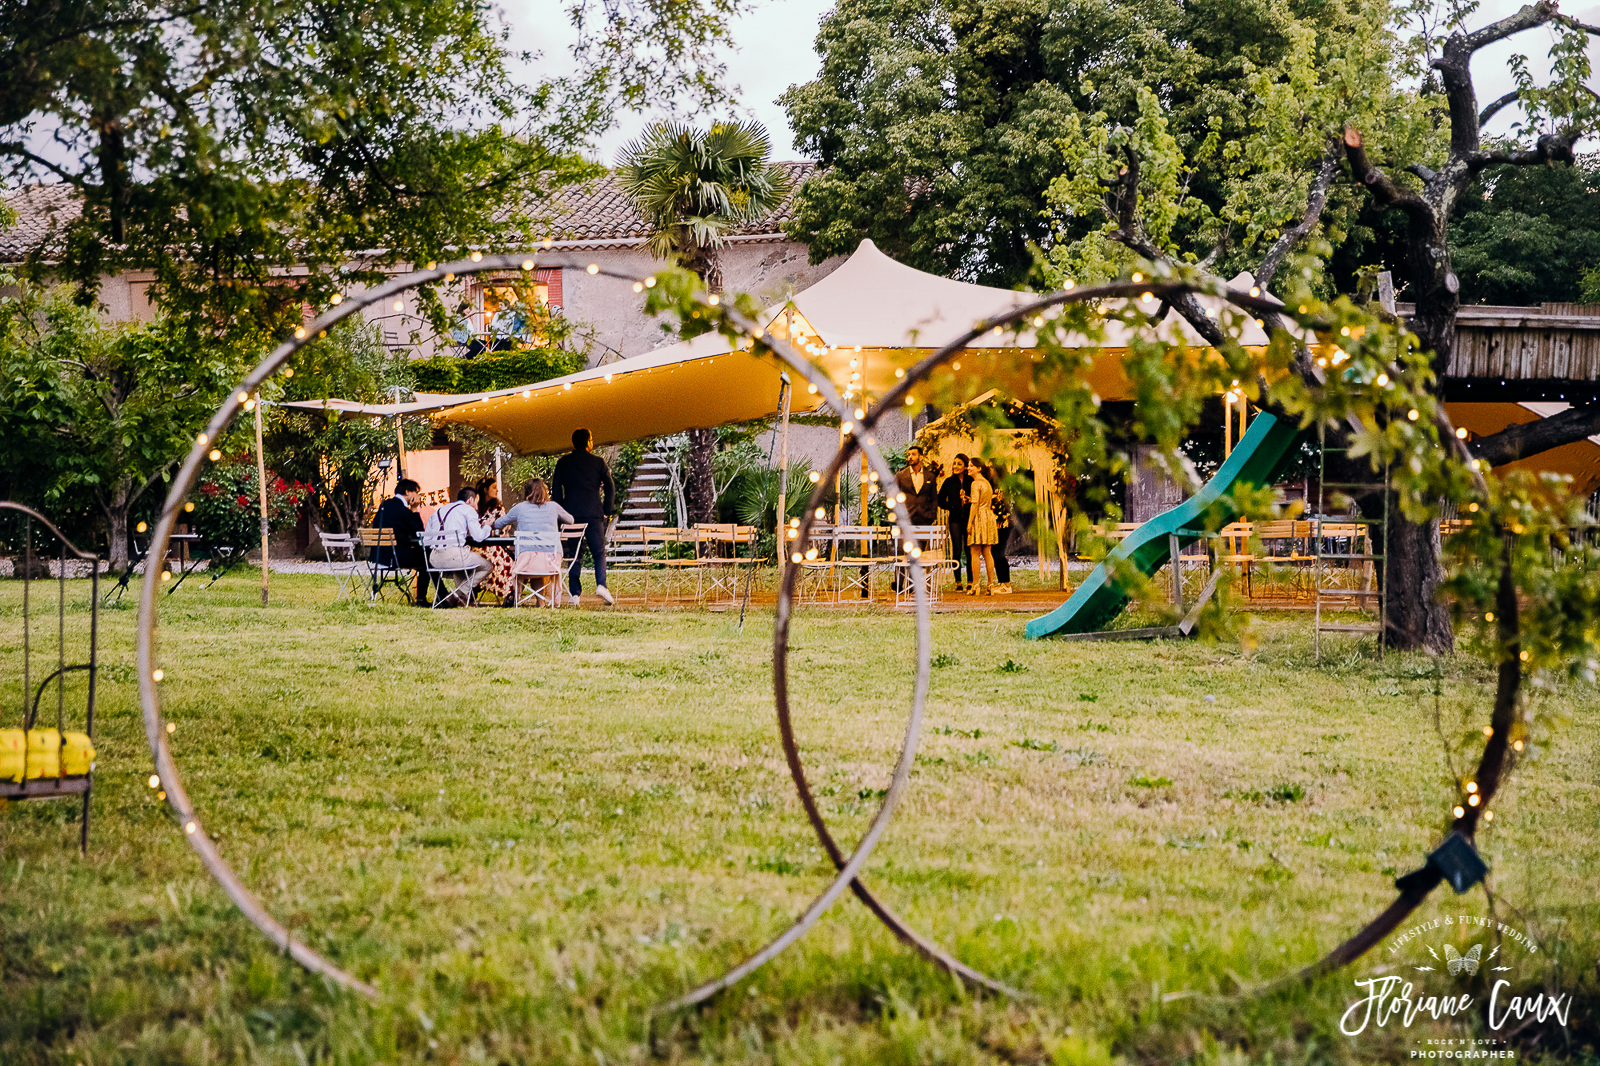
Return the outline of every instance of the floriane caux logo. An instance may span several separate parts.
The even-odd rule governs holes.
[[[1447,915],[1407,929],[1392,939],[1385,953],[1393,960],[1354,984],[1362,996],[1350,1004],[1340,1022],[1341,1031],[1349,1036],[1394,1025],[1406,1029],[1416,1022],[1482,1015],[1489,1033],[1499,1035],[1529,1023],[1567,1026],[1572,1004],[1571,994],[1515,987],[1513,957],[1520,952],[1533,959],[1540,949],[1525,933],[1496,920],[1465,915]],[[1429,1040],[1411,1053],[1411,1058],[1473,1059],[1514,1057],[1501,1039]],[[1436,941],[1437,930],[1449,929],[1456,944]]]

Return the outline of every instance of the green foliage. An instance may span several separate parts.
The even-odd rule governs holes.
[[[536,348],[499,353],[486,353],[470,360],[441,356],[411,361],[407,367],[417,390],[432,393],[476,393],[530,384],[574,373],[584,368],[587,360],[583,353],[557,348]]]
[[[397,460],[398,444],[394,420],[343,416],[337,412],[271,406],[265,429],[265,446],[272,463],[288,478],[310,485],[314,517],[319,528],[332,532],[354,532],[374,510],[380,459]],[[408,360],[386,348],[378,325],[355,319],[340,324],[327,336],[301,349],[290,363],[294,375],[274,385],[278,400],[317,401],[331,396],[371,403],[391,402],[409,387]],[[432,436],[424,419],[402,419],[408,450],[426,448]],[[230,446],[243,449],[250,443],[234,438]],[[239,426],[234,433],[248,437],[248,426]]]
[[[71,184],[84,212],[41,240],[33,254],[67,272],[89,299],[102,275],[142,269],[156,273],[155,295],[169,311],[210,327],[281,331],[304,303],[321,304],[340,286],[377,280],[386,265],[444,259],[473,246],[525,246],[540,233],[532,210],[551,190],[597,172],[579,153],[616,120],[619,107],[665,103],[685,88],[704,103],[722,97],[716,58],[735,5],[726,0],[644,5],[593,25],[591,3],[579,0],[568,13],[581,26],[577,72],[526,86],[510,73],[516,60],[493,8],[476,0],[374,0],[355,10],[298,0],[197,0],[193,3],[90,0],[44,15],[29,5],[0,9],[0,165],[7,183],[44,176]],[[29,152],[27,130],[51,129],[59,145],[51,161]],[[424,306],[441,311],[431,292],[423,292]]]
[[[23,282],[0,300],[0,409],[5,415],[0,437],[0,466],[19,497],[48,510],[90,499],[109,525],[111,558],[125,560],[128,517],[135,504],[174,469],[249,362],[248,352],[189,334],[170,318],[135,327],[107,325],[59,291],[45,292]]]
[[[253,455],[247,453],[225,458],[208,468],[191,500],[195,508],[185,516],[189,524],[216,546],[243,547],[259,544],[261,509],[258,469]],[[269,469],[267,479],[267,506],[270,531],[277,531],[298,520],[301,506],[310,496],[310,487],[300,482],[287,482]]]
[[[1502,167],[1459,202],[1451,226],[1452,264],[1460,278],[1462,302],[1518,305],[1582,300],[1586,275],[1600,268],[1600,160],[1590,157],[1571,167]]]
[[[1282,5],[1267,0],[1066,4],[1060,0],[842,0],[824,20],[815,44],[823,64],[817,81],[791,89],[782,97],[799,145],[825,168],[802,189],[788,233],[810,245],[813,261],[851,251],[866,236],[897,259],[931,272],[1005,284],[1023,282],[1034,265],[1034,246],[1085,239],[1099,224],[1098,210],[1068,212],[1046,193],[1057,178],[1083,161],[1087,141],[1125,129],[1156,133],[1144,97],[1160,98],[1173,151],[1154,183],[1165,190],[1172,240],[1180,246],[1216,245],[1224,223],[1234,230],[1229,254],[1273,230],[1304,200],[1305,176],[1285,179],[1288,166],[1319,156],[1327,139],[1317,123],[1342,107],[1345,115],[1364,112],[1391,79],[1370,80],[1372,67],[1390,63],[1390,17],[1384,4]],[[1108,264],[1089,259],[1075,277],[1115,276],[1119,253]],[[1248,185],[1234,170],[1259,176]]]

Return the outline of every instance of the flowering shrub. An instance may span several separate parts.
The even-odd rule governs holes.
[[[193,509],[186,517],[192,528],[217,546],[243,547],[255,544],[260,538],[259,486],[256,466],[251,456],[224,457],[211,466],[192,499]],[[302,504],[309,495],[309,487],[299,482],[287,482],[269,469],[267,498],[269,529],[276,531],[296,521]]]

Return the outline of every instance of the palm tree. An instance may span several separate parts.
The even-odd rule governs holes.
[[[771,143],[763,125],[754,121],[743,123],[714,123],[707,132],[672,122],[657,123],[623,149],[615,177],[650,226],[649,249],[657,257],[697,274],[712,292],[721,289],[722,281],[718,253],[732,230],[773,213],[792,190],[792,181],[785,168],[767,161]],[[714,429],[689,430],[689,491],[692,522],[714,522],[715,491],[713,471]]]
[[[615,177],[651,227],[648,247],[657,258],[672,262],[699,275],[713,291],[722,287],[717,251],[726,244],[729,231],[772,214],[789,194],[793,185],[786,168],[767,162],[771,142],[763,125],[754,121],[743,123],[715,123],[705,132],[672,122],[656,124],[623,149]]]

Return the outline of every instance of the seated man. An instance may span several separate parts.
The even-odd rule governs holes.
[[[492,535],[491,525],[479,521],[477,507],[478,493],[472,488],[462,488],[456,501],[434,512],[428,522],[429,531],[446,533],[452,546],[434,549],[428,557],[433,570],[467,571],[457,577],[457,587],[440,606],[457,607],[468,605],[478,584],[492,571],[493,565],[488,559],[475,553],[467,546],[469,542],[483,540]]]
[[[415,603],[419,606],[428,606],[429,575],[418,536],[424,529],[423,521],[414,509],[420,493],[420,486],[414,480],[402,478],[397,481],[395,495],[379,504],[374,526],[380,530],[389,529],[394,531],[395,546],[374,548],[375,560],[379,566],[414,570],[416,574]]]

